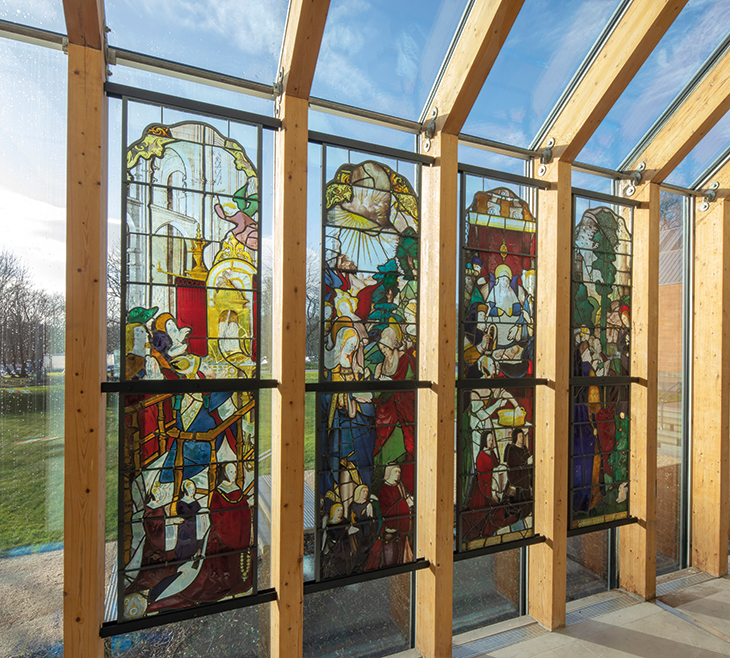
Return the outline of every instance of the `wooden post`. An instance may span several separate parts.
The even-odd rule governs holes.
[[[429,153],[436,158],[435,164],[423,169],[421,233],[419,352],[420,379],[433,382],[431,388],[418,390],[418,553],[430,561],[430,567],[417,573],[417,591],[416,645],[425,658],[450,658],[452,650],[454,461],[456,308],[457,241],[459,236],[457,219],[458,139],[455,135],[439,133],[434,137]]]
[[[644,203],[634,211],[631,322],[631,375],[639,378],[640,382],[631,385],[630,458],[629,513],[638,518],[638,523],[621,527],[619,531],[620,587],[648,600],[655,597],[656,583],[657,418],[658,344],[658,300],[660,189],[658,184],[650,182],[640,187],[636,198]]]
[[[103,86],[106,67],[103,51],[71,43],[68,48],[69,79],[68,86],[66,322],[64,538],[64,654],[77,658],[102,658],[104,651],[99,632],[103,620],[105,501],[105,398],[100,389],[106,370],[106,331],[107,107]]]
[[[571,411],[569,395],[569,377],[572,360],[570,328],[571,306],[571,237],[572,215],[571,164],[555,159],[541,178],[552,182],[552,190],[540,190],[537,218],[537,241],[539,290],[536,320],[536,377],[548,379],[548,386],[537,386],[535,418],[535,533],[546,537],[546,542],[529,548],[529,612],[542,625],[551,630],[565,625],[567,527],[568,499],[569,421]]]
[[[279,383],[272,396],[272,513],[271,580],[279,598],[271,605],[271,658],[295,658],[303,656],[303,501],[304,479],[305,387],[306,210],[308,131],[308,101],[284,94],[280,102],[281,129],[276,135],[274,242],[273,316],[279,322],[273,326],[273,376]]]
[[[692,424],[692,476],[691,511],[692,565],[716,576],[727,574],[728,536],[728,518],[730,501],[729,478],[729,413],[728,386],[730,382],[730,283],[730,199],[722,199],[711,204],[709,210],[703,212],[696,203],[694,262]]]

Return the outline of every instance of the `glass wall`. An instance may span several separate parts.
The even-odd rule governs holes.
[[[683,431],[685,397],[683,376],[684,372],[685,252],[685,220],[688,206],[686,198],[680,195],[662,191],[660,201],[659,310],[657,456],[657,574],[663,574],[686,566],[682,554],[685,507],[683,503],[684,447],[686,436]]]
[[[58,656],[62,654],[63,524],[64,389],[65,176],[66,164],[66,59],[62,52],[0,39],[0,84],[4,90],[0,112],[3,128],[0,134],[0,230],[3,236],[0,248],[0,457],[0,596],[3,603],[0,615],[0,656],[37,655]]]

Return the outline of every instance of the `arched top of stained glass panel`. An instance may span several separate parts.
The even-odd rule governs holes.
[[[255,375],[257,359],[259,230],[259,191],[257,170],[243,146],[206,123],[188,121],[170,125],[156,123],[147,126],[127,151],[126,242],[125,260],[127,356],[126,379],[196,377],[249,378]],[[149,343],[156,356],[152,360],[144,344]]]

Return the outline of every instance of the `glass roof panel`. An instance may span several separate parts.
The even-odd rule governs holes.
[[[414,120],[419,118],[467,4],[467,0],[403,0],[399,2],[354,0],[332,0],[330,7],[312,88],[312,96]]]
[[[730,146],[730,112],[717,123],[671,174],[667,179],[668,183],[685,187],[692,185]]]
[[[62,0],[35,0],[31,2],[22,2],[18,0],[0,0],[0,19],[32,27],[59,33],[66,34],[66,27]]]
[[[581,152],[576,160],[611,168],[617,168],[730,31],[730,14],[727,3],[714,0],[690,0]]]
[[[463,128],[464,133],[479,136],[526,148],[535,136],[564,90],[619,5],[620,0],[526,0],[521,11]]]
[[[287,0],[171,0],[156,2],[145,0],[106,0],[106,21],[111,30],[108,36],[109,45],[267,84],[274,83],[283,39],[287,9]]]

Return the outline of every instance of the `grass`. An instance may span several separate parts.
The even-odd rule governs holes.
[[[14,547],[52,543],[63,540],[63,462],[64,458],[63,423],[63,377],[55,372],[47,386],[21,386],[21,382],[4,380],[0,392],[0,555]],[[110,393],[107,397],[106,540],[114,540],[117,536],[118,472],[118,396]],[[309,392],[306,396],[305,469],[315,468],[315,414],[316,394]],[[259,428],[260,455],[266,454],[271,449],[271,390],[263,390],[260,395]],[[266,474],[271,472],[271,455],[260,460],[259,473]],[[317,381],[318,371],[306,371],[306,382]]]

